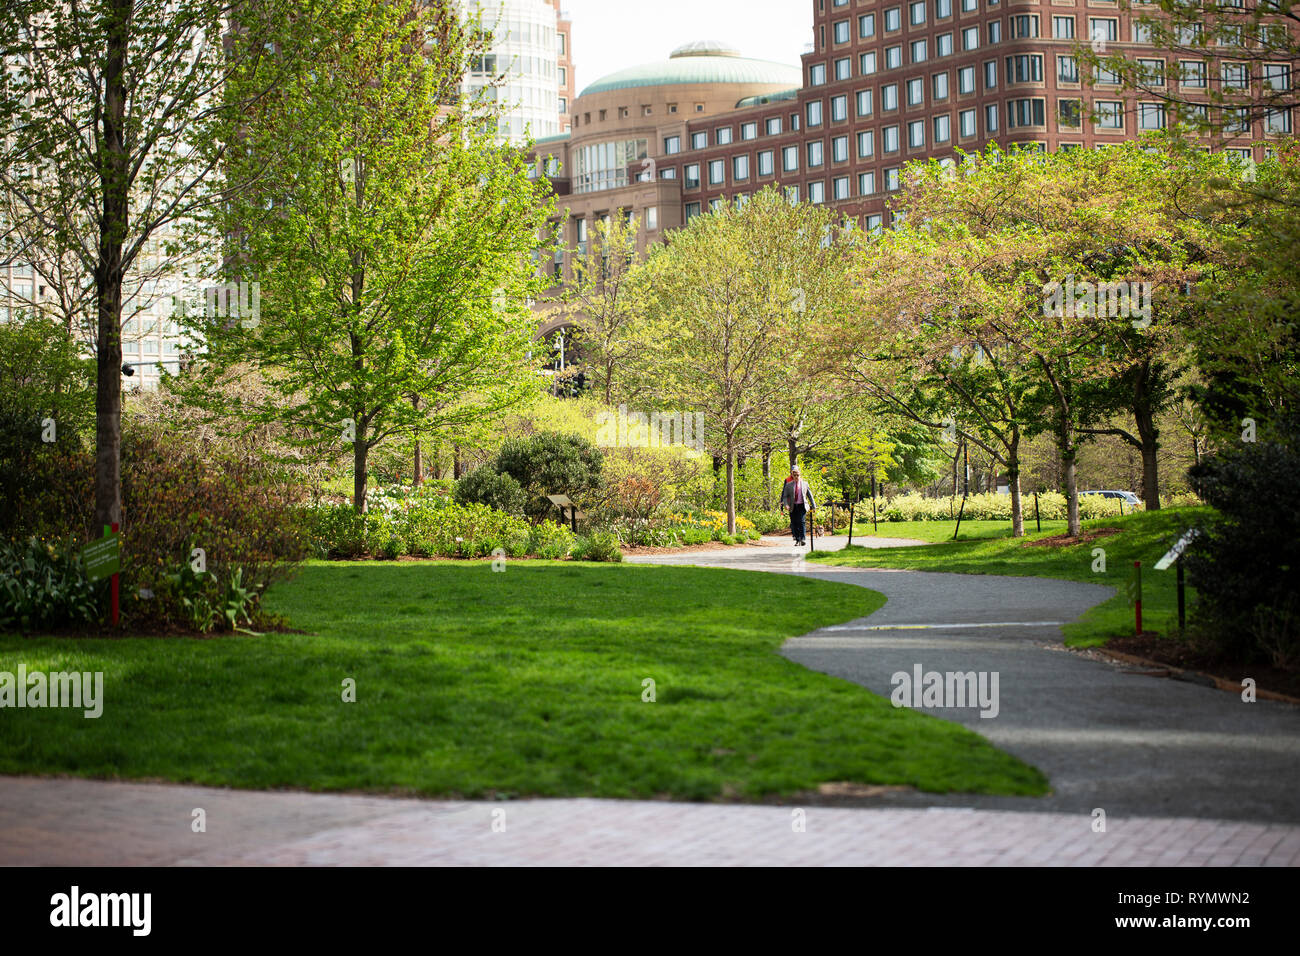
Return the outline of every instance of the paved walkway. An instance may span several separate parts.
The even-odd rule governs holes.
[[[0,865],[801,865],[1300,865],[1300,828],[1200,820],[1108,819],[1105,832],[1093,832],[1091,817],[1081,814],[913,809],[855,809],[589,800],[454,802],[297,793],[245,792],[173,785],[114,783],[70,779],[0,778]],[[206,811],[206,833],[191,832],[193,809]]]
[[[1159,816],[1300,823],[1300,707],[1268,701],[1243,703],[1239,695],[1144,674],[1141,670],[1064,650],[1059,624],[1072,620],[1113,593],[1107,586],[1045,579],[825,567],[798,559],[805,550],[783,545],[635,559],[660,563],[687,563],[799,574],[865,586],[886,594],[889,602],[871,617],[792,639],[783,648],[784,655],[811,668],[848,679],[888,697],[893,673],[914,671],[998,672],[1000,705],[996,718],[981,718],[976,709],[933,709],[930,713],[962,723],[1046,772],[1054,792],[1046,799],[891,793],[863,802],[875,806],[951,806],[1086,813],[1098,807],[1115,816]],[[819,550],[838,550],[844,538],[820,539]],[[867,538],[867,546],[887,546]]]

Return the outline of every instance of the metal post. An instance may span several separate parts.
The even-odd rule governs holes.
[[[1037,529],[1041,533],[1041,521],[1039,507],[1039,493],[1036,489],[1034,493],[1035,507],[1035,514]]]
[[[872,488],[872,513],[873,533],[878,533],[877,516],[877,481],[874,472],[874,465],[873,465]]]

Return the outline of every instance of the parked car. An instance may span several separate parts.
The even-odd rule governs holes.
[[[1127,504],[1132,508],[1138,508],[1142,506],[1142,500],[1135,494],[1129,491],[1117,490],[1091,490],[1079,492],[1080,497],[1092,495],[1118,499]],[[1121,505],[1121,512],[1123,509],[1123,505]]]

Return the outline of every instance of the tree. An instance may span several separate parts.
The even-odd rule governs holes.
[[[189,393],[200,403],[219,393],[213,386],[246,361],[262,372],[271,388],[266,399],[213,407],[212,412],[234,414],[251,425],[277,420],[306,430],[306,442],[318,450],[345,444],[352,451],[354,508],[364,512],[370,451],[388,437],[450,436],[535,395],[541,382],[528,357],[535,325],[529,300],[541,290],[534,263],[551,209],[544,183],[529,180],[523,154],[496,142],[495,112],[483,97],[460,92],[461,81],[487,40],[474,24],[462,24],[456,5],[339,0],[319,7],[305,46],[309,63],[245,114],[241,155],[232,159],[234,178],[258,170],[257,186],[224,207],[220,231],[233,237],[227,256],[232,277],[260,283],[263,304],[257,321],[202,322],[209,354]]]
[[[236,195],[247,180],[228,176],[215,185],[232,141],[227,134],[247,101],[222,93],[231,74],[259,63],[260,88],[244,88],[250,100],[273,87],[296,48],[285,12],[296,5],[271,0],[94,0],[88,3],[34,0],[7,8],[0,20],[0,47],[9,70],[0,100],[0,127],[12,131],[0,147],[0,208],[15,222],[9,243],[42,259],[41,267],[72,275],[56,285],[71,317],[84,311],[79,291],[93,286],[94,343],[97,360],[95,526],[121,520],[121,333],[125,280],[132,271],[156,269],[142,260],[157,256],[173,264],[196,261],[200,244],[183,242],[177,230],[201,212]],[[266,53],[274,38],[279,57]]]
[[[804,347],[808,330],[848,306],[848,251],[857,240],[851,231],[838,228],[833,212],[810,204],[791,205],[778,190],[769,187],[742,204],[728,204],[694,220],[649,256],[647,278],[653,292],[648,309],[658,340],[666,345],[658,363],[659,396],[706,415],[705,444],[708,451],[725,462],[728,533],[735,533],[735,472],[738,456],[753,451],[761,442],[757,425],[779,408],[789,390],[807,374],[796,353]]]

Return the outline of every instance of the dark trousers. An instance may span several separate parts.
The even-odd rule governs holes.
[[[792,537],[797,542],[805,539],[805,525],[806,505],[801,503],[791,504],[790,512]]]

